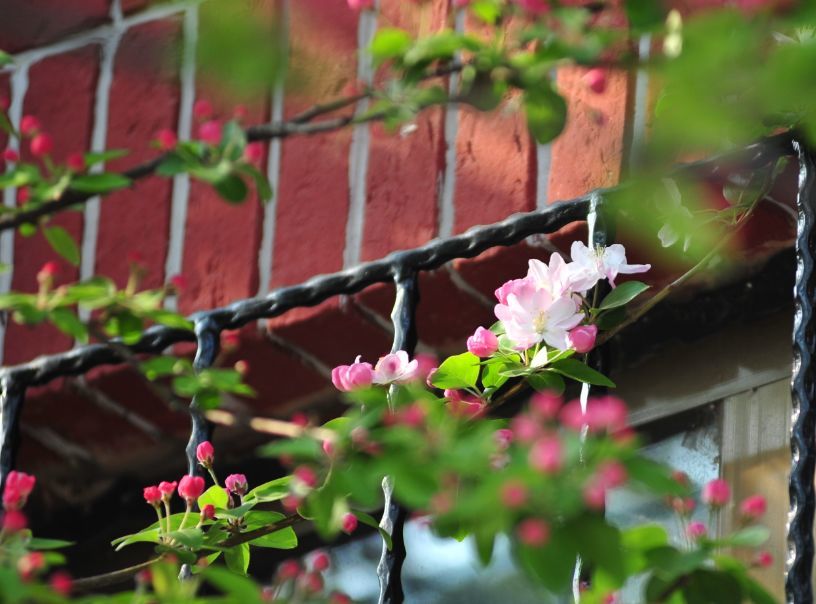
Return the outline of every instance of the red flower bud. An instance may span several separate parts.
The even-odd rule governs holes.
[[[231,352],[237,349],[240,343],[240,333],[237,331],[231,331],[227,332],[221,332],[221,348],[227,352]]]
[[[204,99],[200,99],[195,102],[193,108],[193,114],[196,119],[203,120],[209,118],[213,113],[213,109],[212,105],[209,100]]]
[[[33,156],[40,157],[51,154],[53,147],[53,140],[50,135],[41,132],[33,137],[30,143],[30,151]]]
[[[16,162],[20,160],[19,153],[15,150],[10,148],[6,148],[3,152],[2,156],[5,161],[10,162]]]
[[[743,517],[748,520],[756,520],[763,516],[767,509],[767,501],[762,495],[754,495],[745,499],[740,506],[740,512]]]
[[[176,147],[178,141],[176,133],[169,129],[162,129],[155,134],[155,143],[158,148],[164,151],[168,151]]]
[[[349,596],[343,593],[339,592],[332,592],[329,598],[329,604],[353,604]]]
[[[247,119],[248,115],[248,110],[246,106],[241,104],[235,106],[233,110],[233,116],[237,121],[241,121]]]
[[[597,94],[601,94],[606,90],[607,84],[607,79],[605,71],[600,68],[592,68],[583,77],[582,79],[586,86],[593,92]]]
[[[158,486],[148,486],[143,489],[143,495],[145,500],[149,505],[154,506],[158,506],[162,499],[162,493]]]
[[[198,130],[198,138],[202,141],[213,146],[217,145],[221,142],[222,134],[222,126],[220,122],[215,119],[202,123]]]
[[[179,292],[187,288],[187,278],[183,275],[180,274],[172,276],[169,280],[169,284],[178,292]]]
[[[3,497],[3,505],[6,510],[19,510],[24,506],[28,498],[36,483],[36,477],[22,472],[15,471],[11,471],[7,477]]]
[[[770,567],[773,563],[773,556],[769,552],[765,551],[760,551],[756,556],[753,561],[754,565],[759,567],[764,568]]]
[[[38,119],[34,116],[26,115],[22,117],[20,124],[20,131],[23,136],[32,136],[41,129],[41,125]]]
[[[27,186],[23,186],[18,188],[17,192],[16,197],[18,204],[22,205],[26,204],[29,200],[31,196],[31,189]]]
[[[282,562],[277,569],[277,574],[280,580],[284,581],[297,578],[301,572],[300,564],[297,561],[289,559]]]
[[[12,534],[16,533],[28,527],[27,518],[23,512],[12,509],[5,512],[2,519],[2,529],[5,533]]]
[[[348,534],[353,533],[357,528],[358,524],[358,520],[356,516],[352,513],[348,513],[344,515],[342,522],[342,531]]]
[[[214,446],[208,441],[204,441],[197,446],[196,451],[197,460],[203,467],[208,468],[212,466],[214,459]]]
[[[206,504],[201,510],[200,517],[202,521],[207,520],[215,520],[215,509],[214,505],[210,504]]]
[[[299,481],[309,488],[314,488],[317,483],[317,476],[314,470],[307,466],[298,466],[293,472],[293,476]]]
[[[258,142],[254,142],[248,144],[245,148],[243,156],[246,161],[252,163],[257,163],[262,159],[263,155],[263,145]]]
[[[49,585],[54,592],[66,598],[70,596],[73,585],[71,575],[64,571],[56,571],[51,577],[49,581]]]
[[[43,552],[30,552],[18,560],[17,569],[23,581],[29,581],[45,567],[45,558]]]
[[[527,502],[528,496],[528,491],[526,485],[520,481],[511,479],[502,486],[500,494],[502,503],[507,507],[511,509],[516,509],[521,507]]]
[[[84,170],[86,166],[84,157],[82,153],[76,152],[69,155],[66,160],[66,164],[69,169],[75,172],[80,172]]]
[[[248,482],[245,475],[241,474],[230,474],[225,480],[225,485],[228,490],[233,493],[240,496],[244,495],[248,490]]]
[[[327,553],[323,551],[319,551],[314,554],[312,561],[312,566],[315,571],[322,572],[326,570],[330,567],[330,559]]]
[[[172,496],[176,489],[178,482],[176,481],[171,482],[163,481],[159,483],[158,488],[162,495],[163,500],[168,501],[172,498]]]
[[[521,522],[516,529],[516,533],[520,541],[526,545],[533,547],[543,546],[548,541],[550,534],[550,529],[548,524],[542,520],[533,518],[529,518]]]
[[[203,494],[205,487],[205,482],[203,478],[199,476],[185,475],[180,480],[177,488],[179,496],[183,498],[190,505]]]
[[[712,507],[716,508],[724,506],[730,500],[730,488],[727,482],[721,479],[715,479],[706,484],[703,488],[701,497],[703,501]]]

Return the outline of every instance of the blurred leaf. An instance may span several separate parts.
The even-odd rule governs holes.
[[[115,173],[102,173],[98,174],[91,174],[76,176],[70,180],[70,186],[73,190],[85,193],[104,194],[119,189],[127,187],[131,184],[131,180],[123,175]]]
[[[541,88],[534,90],[527,90],[524,95],[524,104],[528,126],[537,143],[544,144],[553,140],[561,133],[566,123],[567,111],[567,104],[563,97],[550,88]]]
[[[112,150],[108,150],[100,152],[90,152],[83,155],[87,167],[101,162],[105,162],[123,157],[129,154],[130,151],[126,149],[116,149]]]
[[[231,597],[230,601],[245,603],[249,604],[261,602],[261,593],[259,587],[253,580],[236,574],[219,566],[208,566],[201,574],[207,582]]]
[[[395,28],[386,27],[377,31],[371,44],[370,51],[376,63],[381,63],[387,60],[402,56],[410,47],[412,43],[412,38],[406,31]]]
[[[58,308],[50,312],[50,319],[59,330],[82,343],[86,343],[88,339],[88,333],[87,328],[84,323],[80,320],[73,311],[67,308]]]
[[[237,546],[225,550],[224,555],[226,564],[228,569],[241,575],[246,575],[250,560],[250,549],[248,543],[244,543]]]
[[[631,28],[636,31],[649,30],[662,24],[666,14],[666,11],[661,0],[625,0],[625,4],[626,14]]]
[[[225,200],[232,203],[240,203],[246,200],[248,189],[246,184],[242,178],[236,174],[232,173],[224,177],[214,183],[214,187],[221,197]]]
[[[73,265],[78,266],[80,262],[80,250],[73,238],[66,229],[58,226],[44,228],[42,232],[54,251]]]

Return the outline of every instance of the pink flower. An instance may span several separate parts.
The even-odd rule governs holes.
[[[543,14],[549,12],[550,6],[546,0],[514,0],[522,9],[531,14],[536,15]]]
[[[293,477],[309,488],[314,488],[317,484],[317,476],[314,470],[308,466],[297,466],[293,472]]]
[[[707,528],[705,524],[699,521],[693,521],[688,524],[686,531],[687,535],[692,539],[696,540],[707,535]]]
[[[180,479],[177,490],[180,497],[186,501],[188,506],[189,506],[202,495],[205,489],[205,479],[199,476],[185,475]]]
[[[467,350],[476,356],[484,358],[489,356],[498,350],[499,344],[497,336],[490,331],[480,326],[476,330],[474,334],[467,339]]]
[[[24,513],[18,510],[10,509],[3,514],[2,521],[2,530],[8,534],[14,534],[28,527],[27,518]]]
[[[349,8],[355,11],[369,10],[373,10],[374,6],[374,0],[347,0]]]
[[[576,399],[570,402],[561,409],[560,418],[565,426],[579,432],[585,424],[593,432],[616,432],[626,427],[627,410],[624,402],[613,396],[600,397],[591,398],[587,401],[586,412],[582,411],[580,401]]]
[[[243,496],[248,490],[248,483],[245,475],[241,474],[230,474],[225,480],[225,485],[228,490],[236,495]]]
[[[548,420],[556,417],[563,403],[560,396],[551,392],[541,392],[533,395],[530,401],[530,407],[533,413],[540,418]]]
[[[528,460],[531,466],[535,469],[545,473],[553,473],[559,471],[563,464],[563,449],[560,440],[555,436],[543,436],[534,443],[529,453]]]
[[[277,570],[277,574],[280,579],[284,581],[294,579],[300,574],[301,568],[298,562],[294,560],[284,560],[279,566]]]
[[[721,507],[728,503],[731,494],[729,484],[724,480],[718,478],[707,483],[703,488],[701,499],[711,507]]]
[[[753,563],[756,567],[766,568],[770,567],[773,563],[773,556],[767,551],[760,551],[755,557]]]
[[[511,422],[511,427],[514,437],[521,442],[526,443],[531,442],[537,438],[541,431],[541,427],[538,422],[526,415],[517,415]]]
[[[51,577],[49,581],[49,585],[53,591],[63,597],[69,597],[72,590],[73,583],[71,576],[67,572],[59,570],[55,572]]]
[[[3,505],[6,510],[20,510],[25,504],[36,483],[36,478],[32,475],[16,471],[11,471],[7,477],[3,495]]]
[[[210,520],[215,520],[215,508],[213,504],[205,504],[200,513],[200,517],[201,521]]]
[[[347,513],[343,516],[342,523],[342,531],[347,534],[351,534],[355,531],[358,525],[358,520],[356,516],[352,513]]]
[[[526,279],[533,283],[537,289],[546,289],[555,299],[573,292],[572,282],[574,265],[566,263],[559,253],[552,253],[548,264],[536,259],[530,259],[528,263],[528,273]]]
[[[614,244],[610,246],[590,249],[580,241],[575,241],[571,247],[571,255],[573,262],[576,280],[579,284],[578,289],[588,289],[594,286],[597,281],[604,278],[608,279],[611,286],[615,288],[615,280],[619,274],[634,274],[646,272],[652,267],[648,264],[627,264],[624,245]]]
[[[30,143],[30,151],[33,156],[40,157],[51,154],[53,147],[53,140],[50,135],[41,132],[33,137]]]
[[[323,551],[318,551],[313,555],[312,560],[312,566],[315,571],[322,572],[326,570],[330,567],[330,559],[327,553]]]
[[[176,133],[169,129],[160,129],[155,136],[155,143],[158,148],[164,151],[168,151],[176,147],[178,141]]]
[[[143,495],[145,500],[149,505],[154,506],[158,506],[162,499],[162,493],[158,486],[149,486],[143,488]]]
[[[535,284],[528,278],[523,279],[518,279],[510,280],[506,282],[494,292],[495,295],[500,304],[505,305],[508,303],[508,296],[511,294],[524,295],[535,290]]]
[[[159,483],[158,488],[162,495],[162,499],[166,501],[170,500],[177,487],[178,483],[177,481],[167,482],[169,481],[163,481]]]
[[[523,520],[517,527],[516,531],[519,541],[526,545],[533,547],[543,546],[548,541],[550,534],[550,530],[549,526],[544,520],[532,518]]]
[[[607,82],[606,72],[600,68],[592,68],[583,75],[582,80],[587,87],[593,92],[597,94],[601,94],[606,90]]]
[[[500,497],[502,504],[511,509],[516,509],[521,507],[527,502],[528,496],[528,491],[526,485],[521,481],[511,479],[501,486]]]
[[[579,326],[571,330],[568,334],[568,346],[574,349],[577,353],[582,354],[589,352],[594,348],[598,330],[595,324]]]
[[[596,470],[596,478],[597,482],[607,489],[621,486],[627,480],[628,474],[625,468],[620,462],[614,460],[610,460],[601,463]]]
[[[258,162],[262,159],[264,150],[262,143],[258,142],[253,142],[248,144],[245,148],[243,156],[246,161],[249,162],[254,163]]]
[[[5,161],[12,162],[17,162],[20,158],[19,154],[15,149],[8,148],[3,151],[2,157]]]
[[[41,129],[41,124],[39,120],[34,116],[30,115],[26,115],[22,117],[20,124],[20,131],[23,136],[32,136]]]
[[[31,196],[31,190],[27,185],[22,187],[18,188],[16,197],[17,201],[20,205],[25,205],[29,200]]]
[[[346,392],[370,386],[374,380],[375,375],[371,364],[366,362],[361,362],[359,354],[352,365],[343,365],[333,368],[331,377],[332,382],[337,389],[341,391]]]
[[[740,512],[743,518],[750,520],[757,520],[765,514],[767,509],[767,501],[762,495],[754,495],[745,499],[740,506]]]
[[[200,99],[195,102],[193,108],[193,114],[195,118],[199,120],[203,120],[207,119],[212,116],[213,112],[212,104],[208,100],[204,99]]]
[[[214,446],[208,441],[204,441],[197,446],[196,451],[196,456],[198,461],[203,467],[208,468],[212,466],[214,459]]]
[[[221,142],[222,134],[222,126],[220,122],[216,120],[210,120],[200,125],[198,131],[198,138],[202,141],[213,146],[217,145]]]
[[[76,152],[68,155],[66,159],[66,164],[69,169],[75,172],[82,172],[86,166],[84,157],[82,153]]]
[[[377,384],[404,383],[416,379],[418,368],[418,362],[415,360],[410,360],[407,352],[401,350],[396,352],[385,355],[379,359],[374,369],[374,373],[373,382]]]
[[[416,379],[421,380],[427,380],[431,373],[433,371],[438,368],[438,359],[435,355],[420,353],[414,356],[417,363]]]
[[[555,297],[545,289],[532,289],[525,286],[516,293],[507,294],[507,304],[497,304],[494,309],[495,315],[501,322],[508,337],[517,349],[526,349],[542,341],[548,345],[560,349],[567,349],[567,332],[581,322],[584,316],[571,296]]]
[[[696,508],[696,503],[694,499],[690,498],[683,498],[677,497],[672,499],[671,505],[675,512],[682,516],[687,516],[693,513]]]

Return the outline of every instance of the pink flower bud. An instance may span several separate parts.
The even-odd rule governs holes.
[[[511,422],[511,428],[515,439],[523,443],[529,443],[536,439],[541,432],[541,427],[538,422],[527,415],[517,415]]]
[[[602,509],[605,504],[606,490],[602,484],[594,480],[592,480],[584,486],[582,493],[585,504],[592,509]]]
[[[322,591],[324,587],[324,582],[320,572],[310,572],[302,574],[298,579],[298,582],[302,590],[309,594],[316,594]]]
[[[23,512],[13,509],[9,509],[3,514],[2,521],[2,531],[8,534],[14,534],[28,527],[28,523],[27,518]]]
[[[164,151],[168,151],[176,147],[178,141],[176,133],[169,129],[160,129],[155,136],[155,143],[158,148]]]
[[[767,501],[762,495],[754,495],[745,499],[740,506],[740,512],[743,518],[749,520],[756,520],[762,517],[766,513],[767,507]]]
[[[198,138],[202,141],[213,146],[217,145],[221,142],[222,134],[222,126],[220,122],[215,119],[202,123],[198,130]]]
[[[605,71],[600,68],[591,68],[582,78],[583,82],[590,90],[596,94],[601,94],[606,90],[607,84],[607,77]]]
[[[128,264],[144,265],[144,261],[144,257],[139,251],[135,250],[131,250],[126,253],[126,257]]]
[[[240,333],[236,331],[221,332],[220,344],[222,349],[226,352],[233,352],[240,346]]]
[[[177,487],[178,483],[177,481],[167,482],[169,481],[163,481],[159,483],[158,488],[162,495],[162,500],[169,501],[172,497]]]
[[[537,440],[533,445],[529,453],[528,460],[531,466],[537,470],[546,473],[553,473],[559,471],[563,464],[563,452],[561,443],[557,436],[544,436]]]
[[[195,118],[199,120],[203,120],[207,119],[212,116],[213,112],[212,104],[208,100],[204,99],[200,99],[195,102],[193,108],[193,114]]]
[[[332,592],[329,598],[329,604],[352,604],[352,600],[349,596],[343,593],[339,592]]]
[[[535,415],[547,420],[556,418],[563,403],[562,397],[552,392],[541,392],[533,395],[530,402],[530,407]]]
[[[281,581],[291,580],[297,578],[301,572],[301,566],[297,561],[289,559],[282,562],[277,569],[277,575]]]
[[[177,293],[186,289],[188,284],[185,276],[180,274],[170,277],[168,282]]]
[[[540,15],[549,12],[550,6],[546,0],[514,0],[523,10],[533,15]]]
[[[302,503],[302,499],[294,495],[288,495],[281,500],[282,507],[289,512],[294,513]]]
[[[64,571],[60,570],[55,572],[51,577],[49,581],[49,585],[52,590],[59,595],[66,598],[70,596],[73,586],[71,575]]]
[[[339,390],[346,392],[370,386],[374,380],[374,369],[370,363],[360,361],[360,355],[352,365],[343,365],[333,368],[331,376],[333,385]]]
[[[36,483],[36,477],[22,472],[15,471],[11,471],[7,477],[3,495],[3,505],[6,510],[20,510],[25,504]]]
[[[490,331],[480,326],[476,330],[474,334],[467,339],[467,349],[470,353],[483,358],[488,357],[498,350],[499,344],[497,336]]]
[[[250,369],[249,363],[245,360],[240,360],[235,363],[233,367],[238,374],[242,376],[246,376]]]
[[[196,456],[198,461],[203,467],[208,468],[212,466],[214,459],[214,446],[208,441],[204,441],[197,446],[196,451]]]
[[[303,465],[297,467],[293,472],[293,477],[309,488],[314,488],[317,484],[317,476],[314,470],[308,466]]]
[[[374,0],[347,0],[349,8],[355,11],[369,10],[373,10],[374,6]]]
[[[36,552],[30,552],[21,557],[17,563],[17,569],[22,580],[25,582],[31,581],[45,566],[45,557],[43,553],[35,551]]]
[[[560,419],[565,426],[579,432],[585,424],[591,432],[616,432],[626,427],[627,411],[625,403],[616,397],[612,396],[590,398],[587,402],[585,413],[581,408],[581,403],[577,399],[569,402],[562,409],[560,413]]]
[[[499,429],[494,432],[494,441],[499,449],[499,450],[503,451],[507,450],[512,442],[514,434],[512,430],[506,428],[504,429]]]
[[[50,135],[41,132],[33,137],[29,145],[31,154],[36,157],[40,157],[51,154],[53,148],[53,140]]]
[[[312,566],[315,571],[322,572],[326,570],[330,567],[330,559],[327,553],[323,551],[319,551],[314,554],[312,561]]]
[[[500,499],[505,506],[511,509],[516,509],[522,506],[527,502],[528,496],[528,490],[525,484],[518,480],[510,480],[501,486]]]
[[[225,480],[225,485],[228,490],[236,495],[243,496],[248,490],[248,483],[245,475],[241,474],[230,474]]]
[[[23,136],[31,136],[40,130],[41,126],[40,121],[34,116],[30,115],[26,115],[22,117],[20,124],[20,131]]]
[[[200,516],[201,521],[210,520],[215,520],[215,508],[213,504],[207,504],[201,509]]]
[[[774,560],[772,554],[767,551],[760,551],[755,557],[753,563],[756,566],[762,568],[767,568],[772,566]]]
[[[254,142],[247,144],[244,151],[243,158],[248,162],[253,163],[257,163],[262,159],[264,150],[262,143],[258,142]]]
[[[697,521],[691,521],[686,528],[686,532],[689,537],[694,540],[697,540],[707,535],[707,529],[704,523]]]
[[[26,204],[29,200],[31,196],[31,190],[27,185],[22,187],[18,188],[16,197],[18,204],[22,205]]]
[[[696,508],[696,502],[691,498],[683,498],[677,497],[672,499],[671,504],[672,509],[681,516],[688,516],[692,514]]]
[[[725,480],[719,479],[715,479],[706,484],[703,488],[701,497],[704,502],[710,506],[716,508],[721,507],[728,503],[731,494],[729,485]]]
[[[620,462],[613,460],[601,462],[596,471],[596,480],[607,489],[615,488],[624,484],[627,479],[628,474],[624,466]]]
[[[3,152],[2,156],[5,161],[10,162],[17,162],[20,158],[19,153],[15,150],[10,148],[6,148]]]
[[[549,526],[544,520],[531,518],[522,521],[517,527],[516,532],[519,541],[526,545],[533,547],[539,547],[545,545],[549,538],[550,534],[550,530]]]
[[[343,516],[342,523],[342,531],[347,534],[353,533],[357,528],[358,524],[358,520],[356,516],[352,513],[347,513]]]
[[[417,362],[416,379],[421,380],[427,380],[431,372],[438,367],[438,359],[435,355],[419,353],[414,358]]]
[[[189,506],[202,495],[205,489],[205,479],[199,476],[185,475],[180,479],[177,490],[180,497],[186,501]]]
[[[162,499],[162,493],[158,486],[149,486],[143,488],[143,495],[145,500],[149,505],[154,506],[158,506]]]
[[[50,261],[43,264],[43,265],[37,274],[37,279],[38,283],[42,284],[46,282],[51,282],[59,272],[59,266],[57,262],[53,261]]]
[[[242,104],[239,104],[234,107],[233,112],[233,118],[238,121],[246,120],[249,114],[248,110],[246,106]]]
[[[580,354],[586,353],[590,351],[594,348],[598,330],[597,326],[593,324],[580,326],[573,329],[568,333],[568,345]]]
[[[68,168],[72,171],[77,172],[81,172],[85,169],[86,165],[84,157],[82,153],[76,152],[68,155],[66,159],[66,164]]]
[[[327,457],[332,458],[335,454],[335,449],[333,441],[330,439],[324,439],[322,443],[322,448]]]
[[[308,417],[302,412],[297,413],[293,414],[290,421],[294,424],[301,427],[307,427],[310,422]]]

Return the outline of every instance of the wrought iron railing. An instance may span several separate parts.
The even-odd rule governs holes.
[[[588,220],[590,242],[606,242],[606,199],[611,190],[597,190],[581,198],[560,202],[538,211],[514,215],[499,223],[473,228],[461,235],[431,242],[415,249],[396,252],[382,259],[334,274],[317,276],[301,284],[276,290],[264,297],[242,300],[227,306],[191,315],[194,331],[160,326],[149,327],[137,343],[127,346],[132,354],[158,354],[175,343],[196,342],[195,369],[200,370],[212,366],[218,353],[221,332],[242,327],[251,322],[275,317],[295,308],[313,306],[335,296],[353,294],[377,283],[395,283],[396,299],[391,318],[394,329],[393,350],[405,350],[412,354],[417,341],[416,311],[419,298],[418,273],[438,268],[453,260],[474,257],[490,248],[515,244],[532,235],[550,234],[574,221]],[[816,320],[813,309],[816,286],[814,259],[816,252],[816,156],[790,132],[766,139],[727,156],[684,165],[678,171],[702,177],[719,176],[735,165],[745,170],[764,166],[783,156],[797,156],[799,163],[797,258],[793,344],[791,465],[786,592],[788,601],[799,604],[812,603],[812,570],[814,555],[813,523],[816,500],[813,475],[816,470],[816,379],[814,361],[816,350]],[[120,345],[91,344],[58,354],[40,357],[28,363],[0,369],[0,488],[14,465],[20,417],[27,389],[62,377],[82,375],[98,366],[125,363]],[[406,551],[401,535],[406,512],[390,499],[390,488],[385,484],[386,498],[383,525],[392,533],[393,549],[384,548],[378,571],[381,603],[395,604],[404,601],[400,574]],[[194,399],[190,405],[191,433],[186,450],[189,473],[198,472],[195,451],[199,443],[210,438],[212,430]]]

